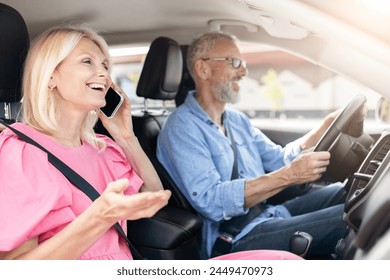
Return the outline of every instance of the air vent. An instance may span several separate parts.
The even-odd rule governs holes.
[[[370,157],[368,164],[363,173],[371,175],[375,175],[374,174],[380,165],[383,161],[383,160],[388,153],[390,149],[390,141],[389,137],[385,137],[383,143],[378,143],[379,145],[378,150],[377,152],[373,151],[374,152],[372,157]]]
[[[383,169],[390,159],[388,154],[390,153],[390,133],[381,136],[373,147],[357,172],[353,176],[354,179],[350,187],[344,210],[347,214],[346,221],[350,224],[352,228],[357,228],[361,221],[361,218],[358,210],[365,200],[373,186],[378,178],[377,172],[383,172]],[[384,161],[386,162],[384,166],[382,166]]]
[[[383,161],[383,160],[389,151],[390,149],[390,139],[387,139],[380,147],[379,145],[379,150],[375,153],[373,154],[372,159],[369,160],[366,168],[362,170],[364,174],[370,175],[374,175],[376,171],[379,167]],[[357,189],[359,190],[365,188],[369,181],[365,180],[359,180],[358,183]]]

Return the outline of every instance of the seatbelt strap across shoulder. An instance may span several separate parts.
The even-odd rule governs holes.
[[[4,119],[0,118],[0,122],[8,128],[13,132],[21,139],[26,142],[37,147],[43,151],[47,153],[49,162],[59,170],[71,183],[82,191],[93,201],[97,199],[100,195],[93,186],[92,186],[82,177],[67,165],[54,155],[45,148],[25,134],[14,128],[7,123]],[[120,234],[125,239],[131,250],[132,254],[135,259],[144,259],[141,255],[130,242],[122,228],[117,221],[114,226]]]
[[[242,215],[234,217],[229,220],[226,220],[221,223],[219,229],[220,236],[217,239],[213,247],[212,257],[218,256],[230,252],[232,246],[232,242],[234,238],[240,233],[245,226],[249,224],[252,220],[258,216],[264,211],[265,207],[265,203],[259,203],[248,210],[247,214]],[[238,171],[238,153],[230,123],[226,117],[225,121],[228,133],[230,137],[231,141],[231,145],[234,155],[234,159],[232,171],[231,180],[237,179],[239,178]]]

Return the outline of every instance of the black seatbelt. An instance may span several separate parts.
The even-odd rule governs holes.
[[[7,127],[13,132],[21,139],[28,143],[37,147],[47,153],[49,162],[59,170],[71,183],[82,191],[93,201],[97,199],[100,195],[93,186],[92,186],[82,177],[67,165],[54,155],[38,143],[25,134],[10,126],[4,119],[0,118],[0,122]],[[126,235],[122,228],[118,222],[113,225],[117,230],[125,239],[130,249],[134,259],[144,259],[142,256],[134,246],[129,240]]]
[[[245,226],[249,224],[252,220],[258,216],[264,211],[265,207],[265,203],[259,203],[254,206],[250,208],[246,214],[239,216],[234,217],[228,220],[224,220],[220,225],[219,229],[220,235],[217,239],[214,244],[212,254],[212,258],[230,252],[232,246],[232,242],[235,236],[239,234]],[[234,156],[234,159],[232,171],[231,180],[238,179],[238,154],[237,149],[231,127],[230,123],[227,119],[226,124],[227,129],[231,140],[231,144]]]
[[[231,180],[238,179],[238,154],[236,145],[232,131],[231,126],[229,121],[225,121],[227,125],[226,124],[229,136],[231,140],[231,144],[233,152],[234,158],[233,167],[232,169]]]

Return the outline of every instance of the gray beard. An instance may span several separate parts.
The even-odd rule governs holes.
[[[239,102],[240,98],[240,93],[233,90],[229,82],[225,82],[214,86],[214,92],[215,96],[220,102],[227,103],[235,104]]]

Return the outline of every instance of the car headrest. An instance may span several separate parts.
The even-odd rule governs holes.
[[[181,79],[183,63],[183,61],[180,47],[178,43],[172,39],[165,37],[159,37],[153,41],[147,54],[145,61],[136,90],[137,96],[143,97],[148,99],[163,100],[173,100],[177,93]]]
[[[19,102],[21,99],[21,80],[23,65],[29,46],[29,38],[26,25],[20,13],[13,8],[1,3],[0,4],[0,102]]]
[[[180,83],[178,92],[175,98],[175,102],[176,106],[177,107],[184,103],[185,99],[187,96],[189,91],[194,90],[195,90],[195,84],[190,74],[186,63],[186,58],[185,60],[187,53],[188,45],[184,45],[180,47],[183,55],[183,69],[182,78]]]

